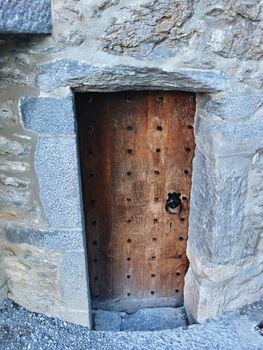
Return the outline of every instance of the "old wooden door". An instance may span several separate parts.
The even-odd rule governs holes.
[[[193,93],[177,92],[143,92],[93,93],[76,93],[76,103],[84,209],[85,213],[90,283],[93,307],[115,310],[134,311],[137,307],[179,305],[183,302],[184,277],[188,266],[186,251],[190,189],[191,185],[191,165],[195,147],[193,128],[195,109],[195,97]],[[168,192],[179,194],[183,210],[177,215],[172,215],[166,211]]]

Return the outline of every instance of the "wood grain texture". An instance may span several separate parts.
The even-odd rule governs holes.
[[[97,300],[139,300],[155,300],[154,305],[165,298],[182,298],[183,294],[184,277],[188,267],[186,249],[191,181],[192,161],[195,145],[193,128],[195,109],[195,97],[193,93],[177,92],[141,92],[97,93],[76,93],[76,106],[84,207],[86,224],[91,294],[95,305]],[[171,216],[164,210],[168,192],[181,192],[183,211],[177,216]]]

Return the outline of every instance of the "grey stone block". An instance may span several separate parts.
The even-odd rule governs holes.
[[[263,230],[263,208],[262,204],[263,192],[263,150],[261,150],[255,154],[252,161],[251,168],[248,174],[248,181],[247,192],[245,200],[244,219],[244,223],[240,235],[244,241],[244,245],[246,252],[250,255],[257,254],[256,250],[258,250],[258,242],[262,234]]]
[[[83,238],[83,230],[66,231],[56,230],[34,229],[32,228],[28,229],[9,226],[6,230],[5,234],[7,239],[13,243],[23,244],[24,243],[32,245],[43,248],[48,248],[52,249],[65,250],[84,249]]]
[[[74,60],[68,60],[62,59],[47,63],[38,65],[37,70],[37,82],[39,87],[45,91],[51,91],[61,86],[73,86],[87,85],[89,89],[94,89],[104,91],[151,89],[181,90],[188,91],[191,86],[191,91],[200,92],[205,92],[228,91],[231,87],[228,79],[222,72],[216,71],[179,69],[175,71],[146,66],[136,67],[122,65],[116,66],[99,66],[87,64]]]
[[[62,98],[64,99],[50,98],[30,97],[20,98],[20,107],[22,119],[25,128],[41,133],[52,134],[75,134],[74,125],[74,117],[73,104],[72,97]]]
[[[94,313],[94,319],[93,321],[94,325],[94,329],[98,331],[120,331],[121,329],[121,325],[122,319],[119,313],[117,312],[101,310],[96,310]]]
[[[185,304],[188,314],[197,322],[203,322],[208,319],[216,317],[220,313],[231,311],[248,304],[262,299],[263,277],[262,269],[263,265],[262,252],[260,257],[253,257],[250,259],[227,265],[219,265],[209,268],[191,263],[185,279]],[[194,292],[198,289],[198,293]]]
[[[245,157],[215,159],[204,156],[197,147],[195,154],[195,158],[193,164],[193,172],[191,198],[191,207],[189,221],[189,236],[188,243],[194,251],[196,255],[205,263],[226,263],[230,261],[237,261],[251,252],[251,246],[247,251],[247,239],[246,235],[241,235],[244,219],[244,213],[247,185],[247,177],[251,160]]]
[[[40,193],[46,216],[51,227],[82,227],[81,213],[82,213],[80,201],[80,189],[77,159],[76,141],[75,137],[41,137],[38,138],[36,150],[35,166],[39,181],[40,187]]]
[[[263,128],[263,111],[260,107],[263,101],[255,97],[254,103],[242,114],[237,106],[235,115],[233,111],[235,107],[230,103],[224,107],[215,101],[216,108],[215,109],[216,116],[204,109],[202,109],[202,101],[197,112],[196,127],[195,126],[196,138],[196,143],[205,155],[211,154],[215,156],[225,157],[243,155],[250,155],[256,152],[258,148],[263,147],[263,140],[262,136]],[[231,116],[231,113],[234,118],[238,116],[242,116],[236,120],[227,119],[223,120],[226,116]],[[212,107],[208,103],[208,109]],[[222,119],[218,118],[222,114]],[[249,114],[253,111],[253,115]]]
[[[52,29],[51,8],[51,0],[0,0],[0,32],[5,33],[33,33],[44,34],[51,33]]]
[[[82,310],[66,308],[61,307],[60,309],[55,312],[54,316],[55,316],[70,323],[71,323],[82,326],[81,329],[84,329],[86,334],[88,330],[89,329],[91,329],[91,322],[90,313],[86,310]],[[86,329],[82,328],[87,326],[88,329]],[[65,321],[64,324],[65,326]],[[71,325],[66,325],[69,326]]]
[[[86,260],[84,252],[68,252],[63,255],[61,270],[61,282],[63,293],[63,305],[72,309],[76,309],[87,310],[88,313],[90,306],[89,302],[88,279],[88,271],[86,267]]]
[[[135,313],[123,319],[122,324],[122,330],[129,331],[152,331],[168,329],[172,329],[187,325],[187,317],[184,308],[162,307],[164,308],[158,308],[140,309]]]
[[[232,96],[212,97],[202,97],[204,98],[199,100],[203,109],[205,109],[209,115],[213,115],[218,116],[223,119],[232,120],[245,120],[253,116],[263,105],[263,99],[261,95],[247,95],[243,96],[240,95],[236,96]]]

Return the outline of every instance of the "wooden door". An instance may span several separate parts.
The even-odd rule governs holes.
[[[186,251],[192,160],[195,146],[193,128],[195,109],[195,97],[193,93],[179,92],[141,92],[93,93],[76,93],[76,104],[84,209],[85,213],[90,283],[93,307],[115,310],[133,311],[140,307],[178,305],[182,304],[184,279],[188,266]],[[168,193],[179,193],[183,210],[177,215],[171,215],[165,209]]]

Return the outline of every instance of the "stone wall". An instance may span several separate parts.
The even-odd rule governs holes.
[[[184,0],[140,0],[135,3],[125,0],[88,1],[80,0],[53,0],[53,36],[1,37],[0,108],[1,125],[0,152],[1,229],[0,297],[6,294],[7,284],[9,297],[32,310],[54,315],[67,320],[89,326],[89,304],[81,209],[72,91],[109,91],[131,89],[171,89],[197,92],[197,106],[195,130],[197,147],[194,161],[188,249],[190,268],[186,278],[185,303],[189,314],[193,319],[200,321],[262,297],[263,284],[262,227],[262,151],[263,147],[262,48],[262,5],[260,1],[241,0],[237,1]]]
[[[4,242],[1,246],[3,264],[8,290],[8,296],[12,299],[34,311],[38,311],[87,326],[90,325],[89,305],[87,285],[86,260],[84,250],[79,188],[73,106],[71,97],[65,99],[25,97],[19,100],[16,114],[12,114],[9,108],[10,118],[7,118],[8,107],[13,105],[10,100],[3,108],[3,125],[4,131],[1,146],[1,152],[4,157],[1,166],[1,182],[2,202],[1,215],[3,231],[1,238]],[[8,95],[9,99],[12,95],[12,87]],[[59,123],[61,117],[64,122]]]

